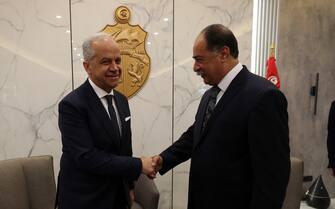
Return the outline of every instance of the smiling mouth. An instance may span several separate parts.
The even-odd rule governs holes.
[[[120,78],[120,74],[116,74],[118,75],[107,75],[106,77],[113,79],[119,79]]]

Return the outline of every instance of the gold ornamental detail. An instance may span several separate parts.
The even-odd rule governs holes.
[[[116,89],[122,93],[129,98],[135,95],[143,86],[147,79],[149,75],[150,69],[150,58],[146,51],[145,44],[147,33],[141,26],[137,25],[130,25],[129,22],[131,15],[130,10],[125,6],[119,6],[115,11],[115,21],[118,22],[114,25],[106,25],[101,31],[111,35],[118,44],[121,50],[122,74],[120,81]]]

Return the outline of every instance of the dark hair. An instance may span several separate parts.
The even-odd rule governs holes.
[[[221,24],[213,24],[208,26],[201,31],[207,43],[207,49],[210,51],[217,51],[221,49],[225,46],[229,47],[230,51],[230,53],[235,59],[238,58],[239,51],[238,50],[238,45],[237,40],[231,30]]]

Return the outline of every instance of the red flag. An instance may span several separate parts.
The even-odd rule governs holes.
[[[272,56],[270,56],[268,60],[266,65],[267,67],[266,75],[266,79],[270,81],[279,89],[280,87],[280,81],[279,76],[276,65],[275,61],[276,61],[274,57]]]

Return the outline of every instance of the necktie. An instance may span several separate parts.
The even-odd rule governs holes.
[[[209,97],[207,106],[205,114],[202,125],[202,131],[204,130],[212,113],[213,113],[214,108],[215,108],[217,96],[220,91],[220,88],[216,86],[213,86],[209,91]]]
[[[115,126],[117,128],[117,132],[118,136],[120,136],[120,132],[118,123],[116,114],[113,104],[113,95],[106,95],[105,97],[107,101],[108,106],[108,110],[110,117],[110,118],[112,122]]]

